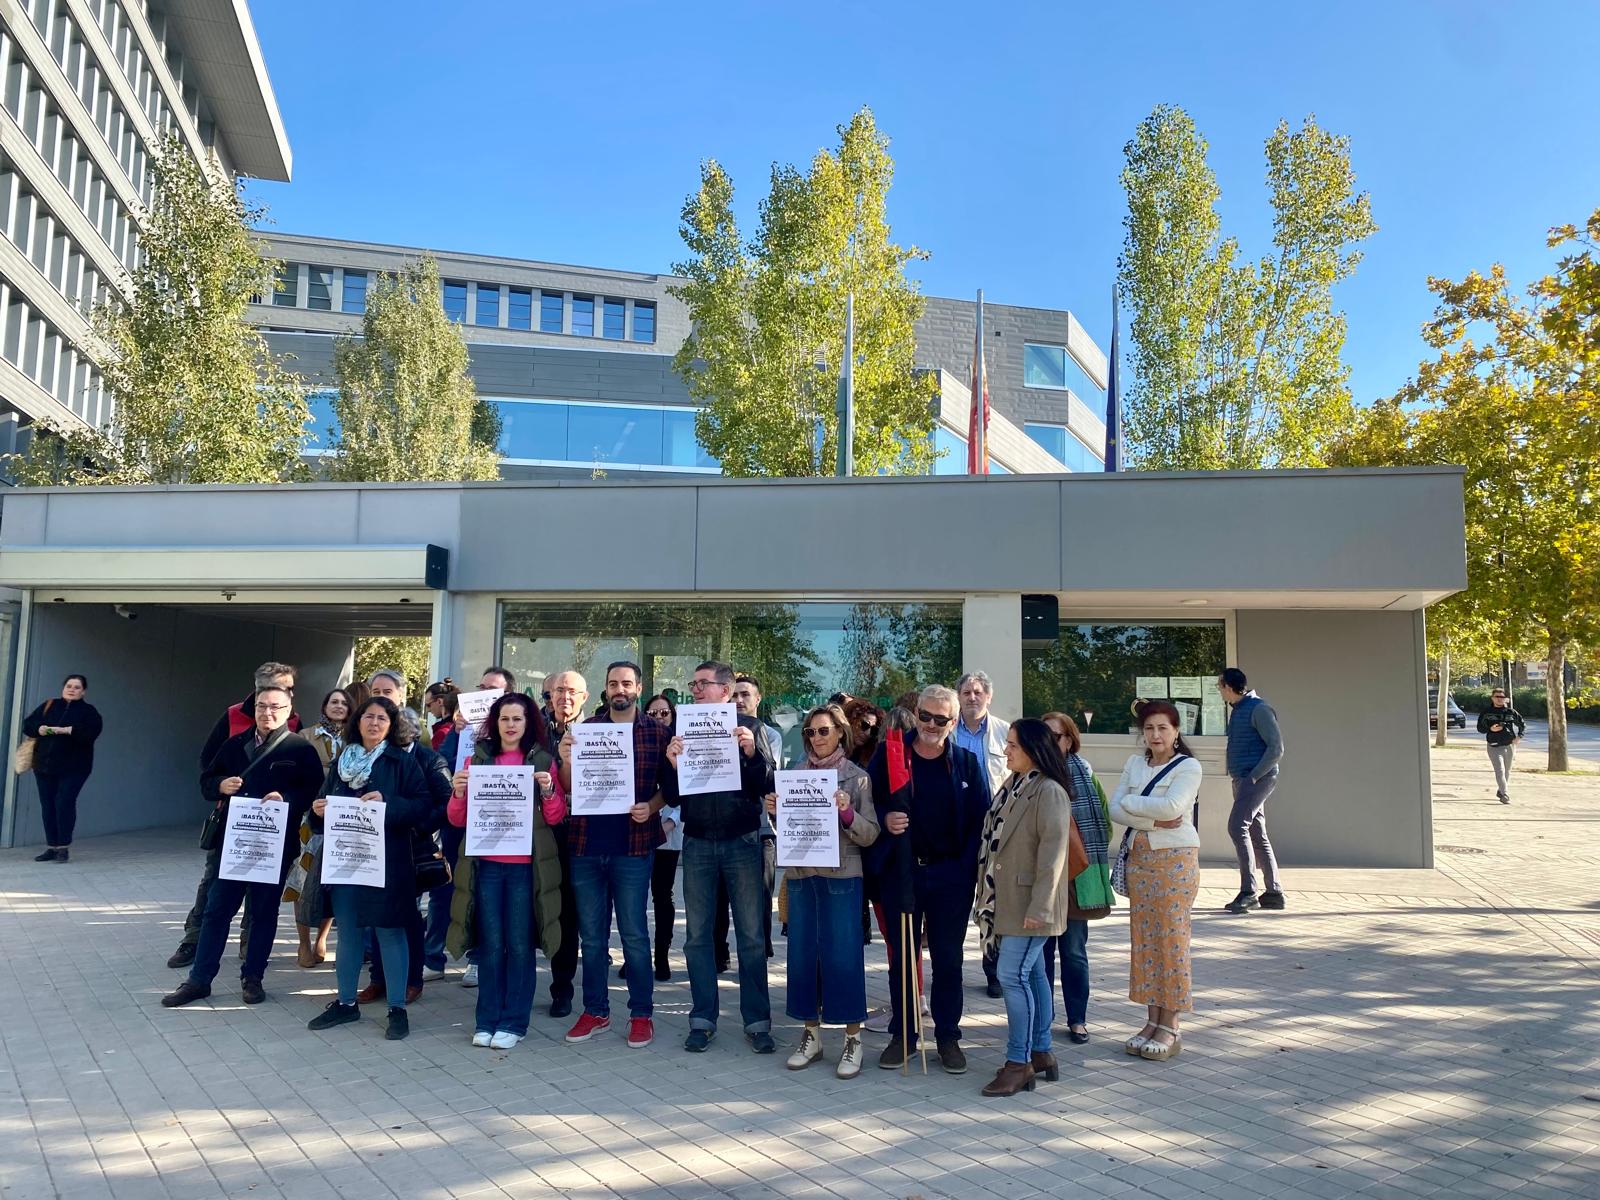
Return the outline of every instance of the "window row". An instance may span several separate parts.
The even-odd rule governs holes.
[[[164,131],[173,125],[174,118],[170,103],[174,100],[181,104],[207,146],[214,143],[214,128],[205,115],[199,90],[188,82],[189,70],[183,55],[166,38],[166,17],[147,0],[136,0],[156,43],[155,49],[165,61],[180,94],[176,96],[167,95],[160,85],[132,27],[132,23],[119,0],[88,0],[89,8],[114,51],[126,77],[134,87],[153,125]]]
[[[96,304],[106,297],[111,285],[93,265],[93,260],[67,232],[66,227],[15,171],[13,164],[0,154],[0,233],[44,275],[61,295],[87,318]]]
[[[91,154],[46,92],[41,88],[11,39],[0,31],[0,58],[5,62],[4,106],[44,161],[123,266],[131,272],[138,265],[138,227],[117,190],[98,168]]]
[[[5,277],[0,276],[0,310],[4,323],[0,335],[0,356],[92,427],[98,427],[110,420],[110,400],[104,389],[103,380],[88,358],[49,320],[35,311]]]

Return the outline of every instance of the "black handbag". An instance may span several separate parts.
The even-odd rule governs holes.
[[[215,804],[203,823],[199,839],[199,848],[208,852],[220,848],[224,840],[227,806],[223,804]]]
[[[432,836],[419,830],[412,830],[412,848],[416,891],[418,896],[450,883],[453,877],[450,867]]]

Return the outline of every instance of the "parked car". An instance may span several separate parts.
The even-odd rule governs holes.
[[[1447,728],[1453,727],[1463,729],[1467,728],[1467,717],[1465,712],[1458,706],[1453,697],[1447,695],[1446,699],[1447,709]],[[1437,728],[1437,709],[1438,695],[1436,690],[1429,692],[1428,703],[1430,728]]]

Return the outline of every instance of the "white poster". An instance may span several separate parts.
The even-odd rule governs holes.
[[[777,813],[774,819],[777,866],[824,867],[835,868],[840,865],[840,814],[834,797],[838,789],[838,771],[829,770],[780,770],[776,772]]]
[[[454,770],[459,771],[470,763],[475,746],[477,734],[477,726],[470,724],[458,732],[458,742]]]
[[[1170,697],[1174,699],[1181,698],[1195,700],[1201,699],[1204,693],[1201,677],[1170,677]]]
[[[467,819],[465,835],[465,853],[472,856],[493,855],[530,855],[532,851],[534,820],[537,787],[532,766],[492,766],[479,764],[470,767],[467,782]]]
[[[685,704],[678,707],[677,734],[684,744],[677,763],[680,796],[740,790],[739,746],[734,734],[737,724],[736,708],[732,703],[718,704]]]
[[[1201,694],[1202,710],[1200,732],[1208,736],[1220,736],[1226,734],[1227,710],[1215,677],[1203,677]]]
[[[494,702],[504,694],[504,689],[493,688],[477,691],[459,693],[457,699],[459,708],[469,725],[480,726],[487,716]]]
[[[1168,677],[1136,677],[1135,688],[1136,697],[1142,700],[1159,699],[1164,699],[1169,697]]]
[[[1201,706],[1195,703],[1181,700],[1174,700],[1174,707],[1178,710],[1180,718],[1180,733],[1192,736],[1199,732],[1198,723],[1201,712]]]
[[[329,797],[324,815],[322,883],[326,885],[351,885],[383,888],[386,881],[386,859],[384,848],[386,804],[381,801],[364,803],[355,798]]]
[[[229,800],[219,870],[219,878],[246,882],[276,884],[281,882],[288,826],[289,804],[284,801],[269,801],[236,795]]]
[[[570,731],[573,738],[571,749],[571,816],[627,814],[635,804],[634,728],[632,723],[593,722],[573,726]]]

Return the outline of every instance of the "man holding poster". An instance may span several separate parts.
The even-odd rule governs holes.
[[[297,828],[318,792],[323,779],[322,762],[310,742],[287,727],[293,699],[284,687],[265,687],[255,694],[253,727],[225,741],[200,776],[200,790],[206,801],[229,809],[220,874],[209,888],[196,950],[187,980],[161,1000],[164,1007],[179,1007],[210,995],[234,917],[249,895],[254,914],[241,971],[241,993],[246,1003],[261,1003],[265,998],[262,980],[275,937],[283,883],[300,843],[286,834]],[[273,869],[268,876],[261,871],[263,852],[275,830],[278,835]]]
[[[584,1042],[609,1028],[609,942],[613,909],[622,943],[630,1013],[627,1046],[641,1049],[653,1041],[653,977],[647,910],[655,849],[666,840],[658,814],[675,782],[666,758],[669,730],[640,714],[642,671],[636,663],[620,661],[608,665],[605,683],[605,710],[585,723],[571,726],[559,743],[561,788],[570,799],[568,843],[582,954],[583,1011],[565,1037],[568,1042]]]
[[[708,660],[695,669],[690,686],[696,704],[679,706],[678,734],[668,743],[667,758],[676,773],[673,780],[684,822],[683,879],[687,924],[685,952],[692,993],[691,1030],[684,1049],[704,1053],[716,1031],[719,1007],[713,936],[718,883],[724,883],[732,905],[739,963],[740,1008],[747,1037],[757,1054],[774,1052],[764,939],[763,908],[771,904],[765,886],[760,832],[762,800],[772,789],[773,761],[756,719],[740,715],[722,735],[707,734],[701,725],[689,731],[690,721],[721,719],[704,711],[710,706],[730,710],[734,673],[728,664]],[[730,781],[723,772],[730,747],[738,774]],[[685,779],[693,780],[693,791],[684,787]],[[702,715],[697,719],[686,716],[696,710]]]

